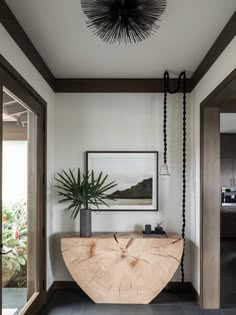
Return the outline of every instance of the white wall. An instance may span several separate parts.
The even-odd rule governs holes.
[[[51,89],[6,31],[0,23],[0,52],[10,63],[48,103],[48,125],[47,148],[48,182],[50,184],[55,169],[80,166],[84,165],[83,153],[87,150],[157,150],[162,152],[162,95],[154,94],[60,94],[56,95],[56,106],[54,110],[55,95]],[[190,104],[195,105],[193,110],[189,104],[188,131],[188,168],[187,235],[186,263],[187,275],[186,280],[192,280],[195,287],[199,291],[199,257],[200,235],[199,227],[200,191],[200,129],[199,106],[201,101],[236,67],[236,40],[235,37],[194,90],[189,97]],[[166,182],[160,182],[159,194],[160,198],[160,211],[156,213],[103,213],[93,216],[93,230],[132,230],[135,224],[149,222],[154,224],[164,218],[167,231],[175,230],[181,233],[181,121],[180,96],[176,95],[171,97],[169,104],[169,161],[172,177]],[[64,231],[79,230],[78,222],[72,221],[69,217],[64,215],[62,208],[52,202],[51,189],[49,184],[47,198],[47,211],[49,247],[48,256],[48,273],[47,286],[49,287],[53,280],[66,280],[70,278],[61,259],[58,238],[59,233]],[[54,128],[54,115],[56,119]]]
[[[9,62],[47,102],[48,127],[47,146],[48,185],[47,204],[47,233],[49,241],[47,275],[47,288],[55,280],[66,280],[70,278],[61,259],[58,240],[58,233],[65,231],[78,230],[78,223],[65,216],[61,208],[57,204],[53,205],[51,195],[51,183],[55,169],[80,166],[84,163],[83,158],[83,152],[87,150],[157,150],[162,152],[162,110],[163,96],[155,94],[76,94],[56,95],[56,112],[54,112],[55,94],[2,26],[0,24],[0,52]],[[172,96],[169,105],[170,112],[168,124],[172,131],[168,134],[169,148],[169,162],[172,175],[168,181],[160,183],[159,193],[160,197],[159,212],[139,213],[122,213],[116,212],[102,213],[93,217],[93,230],[133,230],[135,225],[147,222],[154,224],[165,219],[165,226],[168,231],[176,231],[181,232],[181,160],[182,156],[181,147],[181,101],[178,96]],[[187,245],[186,270],[186,279],[191,281],[191,245],[188,240]],[[187,220],[191,220],[192,216],[187,199]],[[191,239],[190,230],[190,225],[187,225],[187,239]],[[54,130],[54,117],[56,113],[56,126]],[[54,134],[56,134],[56,144],[54,140]],[[54,169],[54,160],[57,165]],[[191,154],[188,147],[188,155]],[[190,176],[190,168],[187,175]],[[188,137],[188,144],[191,142]]]
[[[235,37],[215,62],[213,65],[198,84],[192,93],[193,102],[195,105],[195,111],[192,112],[193,117],[190,119],[195,122],[195,129],[192,129],[192,139],[194,139],[191,150],[193,154],[192,155],[192,170],[195,180],[193,184],[193,193],[191,203],[193,206],[196,217],[195,249],[193,252],[193,284],[198,292],[200,292],[200,223],[200,104],[222,81],[235,69],[236,65],[236,37]]]
[[[220,116],[220,132],[223,133],[236,133],[236,114],[234,113],[221,113]]]
[[[163,94],[56,94],[55,146],[55,168],[58,172],[63,168],[67,169],[79,167],[84,168],[86,150],[156,150],[160,152],[160,163],[162,162],[163,142]],[[181,233],[182,215],[181,216],[182,183],[182,100],[179,95],[169,96],[168,109],[168,157],[171,175],[168,181],[159,181],[159,212],[109,212],[97,214],[93,214],[93,231],[133,231],[136,225],[143,225],[147,223],[154,225],[164,219],[167,231],[176,231]],[[73,221],[68,214],[64,213],[63,206],[56,204],[53,214],[53,227],[54,237],[52,241],[53,255],[55,262],[53,266],[55,280],[67,280],[71,279],[61,258],[58,233],[68,231],[79,231],[79,220]],[[190,244],[187,240],[186,263],[186,279],[191,280]],[[189,203],[190,171],[188,166],[187,218],[188,223],[191,219]],[[187,224],[187,239],[190,239],[190,224]],[[188,133],[188,159],[190,154],[189,147],[190,139]],[[190,107],[188,113],[188,131],[191,125],[189,123]],[[179,275],[174,279],[179,279]]]
[[[24,54],[18,46],[0,23],[0,52],[4,57],[28,82],[41,96],[47,103],[47,117],[48,121],[47,128],[47,161],[48,179],[48,183],[54,171],[54,98],[55,94]],[[48,188],[47,199],[47,209],[48,219],[47,234],[49,238],[51,231],[51,223],[50,218],[52,210],[52,199],[50,194],[50,190]],[[49,260],[47,271],[47,286],[49,287],[53,281],[50,261]],[[49,259],[49,251],[47,255]]]

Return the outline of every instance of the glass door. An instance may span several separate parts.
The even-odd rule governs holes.
[[[3,87],[2,96],[2,148],[1,159],[2,163],[1,186],[1,193],[2,197],[1,208],[1,267],[2,275],[1,279],[2,287],[2,315],[30,314],[35,314],[36,311],[43,302],[45,295],[44,279],[41,275],[45,275],[45,267],[43,241],[44,236],[43,225],[43,210],[44,204],[42,199],[43,193],[43,168],[41,167],[39,149],[43,150],[43,142],[40,136],[40,117],[33,111],[31,107],[7,89]]]

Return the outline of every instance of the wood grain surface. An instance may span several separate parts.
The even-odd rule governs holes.
[[[179,266],[183,250],[183,241],[180,235],[173,233],[163,237],[145,237],[141,234],[129,233],[96,233],[90,238],[80,238],[78,234],[70,234],[64,234],[61,240],[61,248],[63,257],[66,265],[73,278],[78,284],[95,303],[111,303],[148,304],[154,297],[158,295],[170,280]]]

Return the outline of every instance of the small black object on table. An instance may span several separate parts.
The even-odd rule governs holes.
[[[166,233],[161,226],[157,226],[153,232],[151,229],[151,225],[147,224],[146,226],[145,224],[145,230],[143,232],[143,236],[159,236],[166,235]]]

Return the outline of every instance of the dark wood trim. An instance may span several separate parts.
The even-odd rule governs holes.
[[[235,104],[231,101],[236,99],[235,98],[235,88],[236,72],[236,68],[214,89],[201,103],[201,107],[213,107],[220,106],[221,108],[221,112],[235,112]]]
[[[37,303],[42,304],[46,299],[46,292],[44,284],[46,280],[46,239],[45,235],[46,209],[46,184],[45,180],[46,172],[46,103],[28,83],[22,78],[18,72],[5,61],[5,59],[0,57],[0,88],[4,87],[12,93],[30,108],[37,116],[37,168],[38,172],[37,177],[37,206],[41,209],[37,213],[36,239],[38,251],[39,262],[35,271],[37,275],[37,289],[40,293],[35,301],[32,301],[32,305],[29,307],[35,307]],[[0,120],[0,126],[2,131],[2,120]],[[32,314],[27,308],[27,314]],[[1,96],[1,106],[3,100]],[[2,143],[2,133],[0,139]]]
[[[203,289],[203,271],[202,273],[203,267],[203,260],[204,262],[203,255],[203,249],[202,251],[203,245],[203,192],[204,194],[203,185],[203,174],[204,176],[203,169],[203,161],[204,163],[203,154],[203,111],[201,107],[200,110],[200,216],[199,220],[200,224],[200,254],[199,256],[200,264],[199,273],[200,271],[199,282],[200,280],[199,286],[200,290],[199,294],[199,298],[198,302],[200,307],[203,308],[203,293],[202,295]]]
[[[36,294],[33,294],[32,298],[30,298],[27,304],[21,309],[21,313],[19,314],[26,315],[38,314],[39,309],[46,303],[46,295],[40,294],[34,293]]]
[[[35,100],[39,102],[44,106],[46,106],[46,102],[45,101],[31,86],[14,68],[2,55],[1,53],[0,56],[0,66],[4,71],[8,73],[9,77],[16,79],[20,85],[24,87],[34,98]]]
[[[162,78],[154,79],[114,79],[110,78],[104,79],[88,79],[78,78],[70,79],[64,78],[58,79],[54,77],[47,65],[38,52],[10,9],[7,5],[4,0],[0,0],[0,21],[10,35],[15,41],[41,75],[56,93],[160,93],[164,92],[164,83]],[[187,92],[191,92],[219,56],[224,50],[236,34],[236,11],[229,21],[196,70],[193,75],[192,78],[187,80]],[[177,79],[171,79],[171,90],[177,83]]]
[[[10,35],[15,41],[27,57],[42,76],[51,87],[53,90],[54,77],[50,70],[34,46],[22,27],[4,0],[0,0],[0,21]]]
[[[164,79],[54,79],[54,92],[59,93],[164,93]],[[20,83],[24,85],[35,98],[42,103],[45,104],[45,102],[42,98],[29,84],[10,64],[0,53],[0,62],[1,66],[5,68],[11,75],[17,78]],[[170,79],[170,88],[175,89],[177,85],[177,79]],[[191,80],[187,78],[187,93],[191,92]],[[179,91],[182,92],[182,87]]]
[[[202,253],[202,263],[200,267],[201,281],[201,295],[202,307],[205,309],[216,309],[220,308],[220,203],[221,199],[220,192],[220,107],[202,107],[202,126],[201,147],[202,163],[201,167],[202,181],[201,209],[202,225],[202,245],[201,249]]]
[[[219,161],[220,157],[219,142],[220,144],[220,130],[219,125],[220,113],[227,112],[235,112],[235,106],[228,106],[232,99],[236,99],[236,68],[201,102],[200,121],[200,150],[201,154],[200,165],[200,181],[201,185],[200,210],[200,305],[204,308],[218,308],[220,304],[220,274],[219,270],[220,260],[220,198],[220,179],[218,174],[220,167]],[[215,131],[209,130],[209,123],[211,123]],[[208,121],[206,121],[206,116],[208,112]],[[215,164],[215,168],[211,167]],[[212,114],[209,113],[212,109]]]
[[[217,59],[225,49],[234,37],[236,34],[236,12],[234,12],[234,13],[220,34],[206,55],[203,59],[198,67],[192,76],[191,81],[192,79],[192,89],[196,86]]]
[[[164,92],[164,79],[107,79],[55,79],[54,85],[56,93],[160,93]],[[176,88],[177,84],[177,79],[170,79],[170,88],[172,89]],[[191,83],[190,79],[187,79],[187,92],[191,92]],[[182,92],[182,89],[179,90]]]
[[[37,166],[38,170],[37,179],[37,205],[41,211],[37,213],[38,234],[36,235],[38,248],[39,260],[40,258],[38,269],[40,273],[39,279],[40,283],[39,285],[41,294],[41,299],[40,303],[45,305],[46,301],[46,290],[47,268],[47,255],[46,257],[47,243],[46,231],[47,221],[47,197],[46,193],[47,189],[47,134],[47,113],[46,106],[43,107],[42,115],[37,120],[37,159],[38,161]]]
[[[55,79],[53,75],[44,61],[21,26],[7,5],[4,0],[0,0],[0,21],[10,35],[15,41],[41,75],[56,93],[160,93],[164,92],[164,81],[162,78],[158,79],[86,79],[79,78],[71,79]],[[171,79],[170,84],[170,88],[173,89],[177,84],[177,79]],[[191,80],[187,79],[187,92],[191,92]]]

